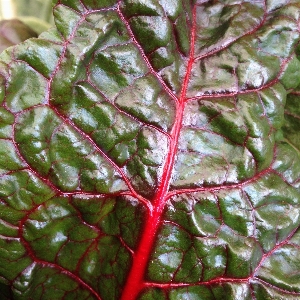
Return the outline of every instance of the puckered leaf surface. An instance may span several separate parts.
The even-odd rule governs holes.
[[[300,80],[299,43],[300,1],[256,0],[243,1],[141,0],[57,0],[53,2],[56,27],[3,53],[0,64],[0,299],[33,300],[73,299],[92,300],[132,300],[233,299],[237,300],[300,299],[300,120]]]

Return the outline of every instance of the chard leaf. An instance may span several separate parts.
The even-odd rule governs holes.
[[[300,1],[277,1],[111,0],[54,0],[55,27],[6,51],[1,55],[0,68],[0,289],[1,299],[32,300],[40,299],[131,300],[234,299],[239,300],[300,299],[300,162],[298,129],[300,125],[299,91],[300,81],[299,43]]]

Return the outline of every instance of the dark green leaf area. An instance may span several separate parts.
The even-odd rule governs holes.
[[[179,225],[182,229],[188,232],[192,235],[203,236],[214,236],[217,232],[222,224],[220,208],[218,206],[218,200],[214,194],[208,193],[194,193],[190,194],[184,194],[173,197],[168,205],[167,211],[166,212],[165,219]]]
[[[248,284],[240,283],[242,284],[228,283],[223,284],[219,283],[220,284],[212,284],[208,286],[203,285],[195,286],[189,286],[178,288],[171,288],[162,290],[157,288],[158,289],[149,289],[143,292],[139,298],[139,300],[183,300],[191,299],[204,300],[214,300],[218,299],[227,300],[235,300],[239,299],[248,300],[252,300],[251,290]],[[263,300],[263,298],[256,298],[259,300]]]
[[[131,27],[137,39],[147,54],[161,47],[165,47],[168,50],[176,49],[188,56],[190,45],[189,33],[190,17],[191,4],[186,1],[179,0],[171,1],[150,1],[144,2],[133,0],[135,1],[124,1],[122,5],[122,10],[127,18],[129,18]],[[171,34],[176,43],[176,46],[172,38],[170,39]],[[149,44],[149,36],[151,41]]]
[[[132,71],[134,67],[130,68],[129,64],[133,62],[129,48],[135,48],[129,44],[129,37],[126,31],[126,27],[121,22],[115,12],[108,11],[103,12],[92,13],[86,16],[81,16],[80,22],[75,24],[77,29],[74,32],[70,43],[65,44],[65,52],[63,57],[59,63],[59,67],[56,71],[53,81],[51,92],[51,102],[58,107],[62,104],[67,104],[71,102],[73,92],[73,88],[76,83],[87,78],[88,74],[92,73],[91,78],[95,77],[95,82],[99,81],[97,74],[100,72],[106,74],[106,84],[104,85],[107,89],[107,84],[115,85],[115,91],[120,83],[118,80],[124,85],[131,76],[124,74],[126,66],[126,60],[123,65],[121,60],[113,62],[113,55],[120,54],[123,50],[123,60],[127,57],[127,70]],[[101,68],[95,67],[90,70],[91,65],[94,60],[98,61],[97,58],[103,58]],[[108,69],[108,59],[112,58],[111,67],[115,69],[115,75],[111,74]],[[106,49],[107,54],[97,56],[96,51],[101,51]],[[68,9],[64,7],[62,13],[62,18],[66,18],[63,11]],[[103,28],[104,22],[106,26],[104,31]],[[121,50],[117,53],[119,45]],[[70,29],[69,36],[73,29]],[[133,65],[138,64],[135,61]],[[50,37],[44,36],[45,39]],[[116,77],[117,73],[121,74]],[[102,81],[98,84],[101,86]],[[104,73],[108,70],[108,74]],[[116,61],[117,59],[114,55]]]
[[[99,1],[95,0],[53,0],[52,2],[57,5],[60,4],[64,5],[78,11],[79,12],[84,12],[86,9],[91,10],[95,10],[100,9],[113,7],[118,1],[116,0],[103,0]]]
[[[239,283],[232,283],[216,284],[211,286],[212,294],[213,292],[214,297],[213,299],[235,300],[239,299],[248,300],[252,300],[253,298],[253,294],[251,288],[247,283],[241,283],[243,282]],[[255,298],[258,300],[266,300],[263,298]]]
[[[91,247],[83,260],[79,271],[80,273],[80,277],[96,290],[99,291],[100,296],[104,299],[119,299],[121,294],[122,288],[125,283],[127,275],[131,265],[131,255],[117,237],[105,236],[99,240],[98,244]]]
[[[256,28],[263,19],[264,9],[261,2],[253,3],[242,1],[236,1],[233,3],[217,3],[210,5],[204,3],[198,6],[197,13],[198,16],[197,21],[197,27],[196,34],[197,32],[196,47],[196,54],[201,55],[204,51],[208,52],[221,47],[229,41],[233,39],[235,40]]]
[[[1,168],[0,173],[1,175],[6,173],[6,172],[19,170],[25,167],[25,165],[21,159],[20,158],[14,146],[14,144],[11,140],[7,139],[0,139],[0,166]]]
[[[300,230],[298,229],[294,232],[292,232],[287,240],[282,243],[281,247],[279,247],[270,255],[264,260],[260,268],[257,273],[257,278],[261,279],[263,282],[271,284],[272,286],[276,286],[284,290],[297,293],[300,294],[300,276],[298,271],[300,266],[300,252],[299,248],[300,242]]]
[[[8,85],[6,92],[6,104],[9,109],[13,112],[18,112],[33,106],[41,104],[46,101],[47,81],[43,76],[26,63],[18,61],[16,62],[11,62],[11,69],[10,76],[7,83]],[[30,86],[30,89],[27,88]]]
[[[142,129],[137,137],[137,151],[133,159],[129,161],[126,167],[126,171],[130,176],[132,178],[132,182],[135,188],[143,195],[147,196],[151,198],[154,194],[161,175],[161,172],[165,157],[166,157],[168,148],[168,140],[166,136],[161,133],[150,127],[144,127]]]
[[[1,83],[0,92],[0,103],[1,105],[6,97],[5,92],[6,94],[6,91],[4,87],[7,81],[7,77],[3,74],[7,74],[7,65],[4,63],[0,63],[0,66],[2,70],[2,74],[0,76],[0,85]],[[2,54],[3,56],[5,55],[3,54]]]
[[[66,105],[62,108],[63,116],[46,107],[38,107],[23,113],[18,118],[16,128],[16,140],[20,146],[20,150],[29,164],[41,174],[48,178],[62,190],[67,191],[81,189],[88,191],[96,190],[100,192],[115,191],[124,189],[124,183],[114,169],[98,152],[102,150],[108,154],[117,164],[122,165],[127,164],[126,171],[133,180],[133,184],[140,190],[148,195],[152,195],[157,183],[159,168],[162,164],[167,150],[166,143],[160,143],[168,138],[153,128],[145,126],[116,109],[114,105],[103,99],[96,90],[87,83],[77,84],[73,105]],[[69,115],[79,128],[74,130],[74,126],[65,119],[65,115]],[[82,138],[82,130],[91,136],[86,138]],[[94,140],[97,145],[91,145],[89,141],[90,137]],[[161,119],[163,117],[161,108]],[[74,161],[74,157],[79,158]],[[166,121],[170,124],[171,120]],[[43,130],[44,125],[47,129]]]
[[[65,5],[65,6],[73,9],[79,11],[77,12],[84,11],[84,7],[81,0],[53,0],[52,2],[53,6],[61,4],[61,5]]]
[[[288,64],[287,64],[282,73],[281,76],[280,80],[281,82],[287,90],[296,88],[299,85],[300,81],[299,71],[300,67],[300,62],[294,55],[294,58],[293,56]]]
[[[118,299],[122,287],[131,264],[131,256],[128,249],[135,249],[138,243],[138,239],[143,225],[145,210],[137,201],[131,198],[124,198],[120,197],[114,198],[108,198],[75,196],[71,203],[80,214],[82,221],[97,230],[101,236],[92,243],[81,262],[79,267],[80,277],[91,285],[95,290],[99,290],[101,296],[105,299]]]
[[[156,125],[164,129],[168,129],[173,122],[175,112],[173,106],[167,101],[167,97],[157,85],[156,81],[151,75],[137,80],[134,85],[129,87],[117,97],[115,103],[118,107],[108,101],[94,88],[89,83],[85,82],[78,83],[75,88],[73,104],[66,105],[62,108],[63,114],[67,116],[82,130],[91,137],[96,144],[118,165],[124,168],[129,177],[132,178],[133,185],[144,194],[152,195],[155,189],[159,175],[159,169],[162,165],[167,149],[167,136],[155,129],[151,123]],[[126,110],[128,113],[120,111],[119,108]],[[145,100],[141,103],[142,96]],[[132,100],[134,97],[136,101]],[[129,112],[132,116],[128,115]]]
[[[12,134],[12,127],[15,118],[13,114],[8,111],[5,108],[1,107],[0,108],[0,139],[5,138],[3,139],[7,139],[11,138]]]
[[[32,263],[17,277],[12,286],[13,299],[21,300],[34,299],[43,299],[47,300],[60,299],[64,299],[68,300],[77,299],[94,300],[97,298],[94,296],[78,282],[66,274],[55,268],[50,266],[42,266],[37,263]]]
[[[300,158],[298,150],[292,147],[288,143],[282,142],[277,147],[276,156],[273,165],[274,170],[278,171],[284,179],[289,185],[293,186],[299,190],[300,167]]]
[[[185,57],[188,56],[190,49],[190,38],[189,34],[191,23],[191,1],[184,1],[180,0],[170,1],[135,1],[123,1],[121,5],[123,14],[124,14],[136,40],[142,47],[146,55],[154,70],[160,71],[161,78],[171,89],[179,93],[181,86],[181,77],[184,76],[181,71],[184,64]]]
[[[80,211],[82,220],[96,227],[105,234],[118,236],[125,242],[127,246],[133,249],[138,245],[138,239],[140,235],[145,215],[145,208],[136,201],[137,200],[128,197],[105,198],[76,196],[73,200],[73,204],[76,209]]]
[[[62,49],[62,45],[54,44],[49,41],[41,39],[33,39],[26,41],[16,48],[15,55],[15,59],[21,60],[26,62],[35,70],[47,78],[49,78],[56,67],[58,63],[61,53]]]
[[[34,175],[25,171],[16,171],[1,176],[0,207],[0,216],[1,220],[0,225],[0,233],[1,237],[0,246],[0,276],[8,280],[12,280],[31,264],[32,259],[28,255],[27,251],[23,245],[19,230],[20,222],[22,220],[26,217],[27,211],[34,209],[38,205],[49,199],[53,196],[53,191]]]
[[[212,300],[219,299],[229,300],[240,299],[246,300],[250,300],[250,291],[247,287],[222,284],[218,285],[213,285],[212,287],[200,286],[193,286],[185,288],[180,288],[170,291],[169,295],[169,299],[175,300],[184,299]]]
[[[275,130],[281,128],[284,123],[284,106],[286,102],[286,91],[283,85],[279,83],[277,83],[270,87],[265,89],[261,90],[258,94],[262,102],[262,106],[264,111],[264,115],[267,117],[268,121],[272,126]]]
[[[160,47],[154,51],[149,55],[149,58],[155,70],[159,69],[158,70],[171,65],[175,61],[175,57],[172,50],[174,49],[168,49],[164,47]]]
[[[136,224],[136,215],[135,207],[137,203],[121,201],[120,205],[115,199],[83,199],[78,198],[71,202],[69,198],[53,198],[37,208],[29,215],[23,226],[23,237],[27,242],[35,258],[39,261],[50,262],[71,272],[86,282],[105,299],[117,299],[131,263],[131,255],[123,243],[133,246],[136,240],[141,222]],[[112,223],[119,226],[110,230]],[[124,207],[129,214],[125,216]],[[47,278],[45,272],[44,281]],[[130,232],[135,229],[135,233]]]
[[[0,204],[1,212],[0,210],[0,215],[2,222],[2,223],[0,227],[0,234],[6,235],[9,234],[9,236],[14,237],[18,237],[18,227],[19,220],[23,218],[26,214],[26,212],[15,209],[14,208],[9,206],[5,201],[1,199]]]
[[[54,7],[53,13],[54,17],[54,21],[57,29],[59,31],[63,38],[67,40],[70,35],[74,32],[80,21],[81,17],[80,13],[77,12],[63,5],[59,5]]]
[[[84,21],[76,31],[76,47],[67,47],[65,56],[67,60],[61,61],[60,67],[53,80],[51,95],[51,104],[57,107],[63,115],[70,116],[81,129],[92,137],[99,147],[111,157],[118,165],[122,166],[127,163],[125,172],[133,179],[133,184],[138,190],[151,197],[154,193],[159,176],[158,172],[166,151],[165,144],[161,143],[161,139],[166,140],[166,137],[150,128],[142,127],[137,121],[144,121],[148,117],[147,123],[158,125],[162,121],[161,127],[169,129],[173,121],[174,108],[169,104],[167,106],[167,97],[161,91],[160,85],[152,79],[149,88],[153,94],[150,99],[146,99],[139,109],[131,109],[126,103],[122,107],[122,93],[116,103],[123,110],[133,115],[132,119],[113,107],[114,98],[121,92],[126,89],[130,90],[140,76],[144,76],[148,71],[144,61],[136,46],[128,42],[128,38],[115,33],[119,31],[123,32],[124,25],[120,25],[119,19],[114,12],[101,12],[85,18],[97,29],[104,22],[108,23],[107,31],[96,32],[99,37],[96,41],[94,31],[86,29],[87,25]],[[102,188],[103,184],[101,180],[101,187],[95,187],[90,180],[85,180],[86,190],[108,191]],[[170,105],[172,109],[169,114],[168,118],[163,119],[163,110],[169,109]],[[161,97],[152,104],[148,102],[154,98],[156,93],[162,93]],[[72,179],[75,188],[78,174],[74,173],[69,175]],[[55,182],[61,186],[66,184],[66,180],[59,178]],[[84,103],[85,109],[79,117],[79,111],[75,112]],[[75,102],[71,103],[73,98],[64,96],[70,94],[75,96]],[[82,40],[79,36],[80,31],[84,33],[85,38]],[[155,116],[158,110],[161,116]],[[90,108],[86,107],[87,103],[91,104]],[[93,101],[83,101],[88,98]]]
[[[99,192],[118,191],[125,188],[124,183],[120,176],[114,169],[99,153],[96,148],[80,135],[78,131],[74,130],[70,125],[65,123],[63,118],[47,107],[38,107],[22,113],[17,121],[16,129],[16,140],[20,147],[21,152],[29,164],[40,173],[48,178],[61,189],[65,191],[69,191],[79,189],[90,191],[96,190]]]
[[[61,123],[58,117],[47,107],[41,107],[29,110],[19,116],[15,129],[15,139],[18,144],[21,145],[20,150],[29,164],[33,167],[42,175],[47,175],[51,167],[51,160],[49,150],[50,150],[49,143],[52,137],[53,133]],[[39,164],[41,160],[43,163]]]
[[[168,128],[173,121],[174,115],[174,110],[173,106],[168,104],[166,95],[162,94],[160,98],[156,99],[154,97],[160,92],[153,77],[150,77],[152,85],[147,86],[142,90],[149,92],[145,96],[145,102],[132,108],[128,104],[126,110],[134,116],[131,116],[121,111],[113,104],[108,101],[94,88],[89,83],[85,82],[78,83],[75,88],[74,95],[74,101],[62,108],[63,114],[69,117],[79,129],[88,135],[87,139],[91,138],[99,148],[109,156],[118,166],[123,167],[129,178],[132,178],[132,184],[142,193],[148,196],[152,196],[155,190],[160,175],[159,170],[162,165],[167,149],[167,136],[147,123],[157,123],[161,122],[160,127]],[[127,97],[132,101],[133,94],[129,95],[131,87],[122,94],[117,97],[116,104],[121,108],[125,107],[128,102]],[[140,82],[147,82],[146,78],[136,81],[136,85]],[[173,108],[168,114],[165,114],[165,108]],[[137,94],[136,99],[140,101],[140,94]],[[148,117],[148,122],[144,123],[139,120],[146,120]],[[29,144],[31,148],[33,144]]]
[[[300,201],[299,192],[280,175],[271,173],[243,186],[239,189],[222,188],[213,192],[204,192],[177,195],[173,197],[168,204],[165,214],[164,223],[157,240],[155,250],[149,263],[148,276],[150,281],[161,282],[169,281],[176,282],[203,282],[220,277],[227,278],[248,278],[259,265],[265,253],[272,251],[281,243],[288,239],[290,235],[298,226],[300,218]],[[282,148],[277,153],[278,160],[274,162],[278,169],[285,170],[284,162],[280,162],[280,158],[285,153],[278,153],[286,149]],[[190,265],[186,266],[185,257],[189,257]],[[159,269],[161,274],[158,278]]]
[[[299,80],[299,62],[292,58],[295,46],[299,37],[299,33],[296,20],[286,15],[286,8],[281,10],[276,10],[276,18],[271,12],[259,30],[254,30],[262,20],[263,14],[263,9],[260,2],[256,4],[251,4],[245,1],[244,7],[236,4],[231,7],[227,5],[225,9],[220,5],[216,6],[214,11],[210,5],[207,9],[200,6],[199,8],[201,17],[199,29],[201,36],[197,38],[197,43],[200,43],[200,53],[194,67],[189,86],[189,96],[198,96],[206,94],[246,91],[257,89],[277,81],[278,73],[282,83],[288,88],[295,87],[295,83]],[[223,32],[218,29],[222,14],[224,14],[224,24],[227,24],[228,28],[222,26]],[[205,53],[213,51],[217,53],[206,58]],[[214,29],[221,35],[215,34]],[[202,12],[208,16],[204,18]],[[236,26],[231,25],[237,21]],[[225,50],[216,51],[221,48]],[[237,40],[232,43],[232,39]],[[279,45],[275,48],[274,44]]]
[[[137,151],[136,138],[141,127],[141,124],[134,119],[124,113],[120,112],[113,104],[105,100],[98,91],[93,88],[88,82],[80,82],[75,88],[73,101],[68,105],[64,106],[63,111],[64,115],[68,115],[73,122],[94,140],[96,144],[116,162],[120,166],[124,165],[135,153]]]
[[[254,295],[256,300],[293,300],[298,299],[299,295],[298,293],[288,292],[274,288],[270,285],[260,281],[253,280],[250,285],[243,283],[233,283],[213,284],[208,287],[204,286],[189,286],[173,289],[148,289],[141,294],[138,300],[162,300],[166,299],[177,300],[186,299],[213,300],[217,299],[228,300],[235,300],[239,299],[248,300],[252,300]]]
[[[134,199],[128,197],[106,198],[101,198],[76,196],[72,202],[74,206],[80,213],[82,220],[100,231],[101,235],[99,242],[94,243],[87,252],[82,261],[80,268],[81,277],[93,287],[99,291],[101,296],[105,299],[119,299],[121,289],[125,281],[127,273],[131,264],[131,256],[128,249],[134,250],[138,244],[139,237],[143,226],[143,222],[145,215],[145,208]]]
[[[298,150],[298,154],[299,154],[300,144],[299,129],[300,123],[300,112],[299,105],[298,105],[300,97],[298,94],[300,92],[295,92],[295,94],[292,94],[288,95],[287,101],[285,109],[285,119],[286,121],[283,127],[283,130],[284,136],[288,143],[289,143]]]
[[[268,53],[286,57],[290,56],[291,50],[294,51],[295,43],[296,39],[299,37],[299,33],[297,33],[296,24],[293,22],[299,17],[295,13],[300,7],[292,3],[289,5],[285,6],[271,14],[268,17],[264,27],[259,30],[259,44],[262,49]]]
[[[143,46],[146,53],[152,52],[154,50],[158,48],[167,46],[170,40],[172,28],[170,22],[166,19],[162,17],[137,16],[130,19],[130,24],[135,34]]]
[[[115,104],[122,109],[142,121],[148,123],[152,124],[169,132],[173,124],[175,116],[175,109],[174,105],[170,100],[168,95],[161,88],[154,76],[148,75],[144,77],[136,80],[134,84],[121,92],[116,99]]]
[[[93,60],[89,68],[90,75],[90,79],[95,85],[104,95],[106,97],[111,100],[124,88],[132,84],[135,79],[144,75],[147,71],[146,66],[137,48],[132,44],[125,45],[120,45],[112,46],[98,53]]]
[[[0,283],[0,296],[2,300],[10,300],[12,299],[12,295],[10,286],[7,284]]]
[[[247,278],[254,270],[257,266],[262,256],[261,249],[258,243],[252,238],[248,238],[236,235],[232,230],[225,226],[221,228],[219,233],[214,237],[199,237],[190,235],[188,232],[182,230],[179,226],[171,225],[165,225],[162,229],[159,235],[154,252],[149,263],[147,276],[150,281],[159,282],[173,281],[171,282],[195,283],[204,282],[221,277],[230,278]]]
[[[179,151],[172,183],[174,188],[178,186],[185,187],[208,185],[217,185],[230,182],[235,183],[252,177],[258,172],[268,167],[272,162],[275,143],[275,130],[281,127],[284,121],[284,105],[286,93],[281,83],[256,93],[251,93],[237,97],[219,98],[212,100],[203,100],[199,102],[192,100],[188,102],[185,110],[183,126],[179,143]]]
[[[33,213],[29,214],[28,218],[24,224],[23,233],[24,238],[30,245],[36,257],[42,260],[50,262],[56,262],[63,267],[72,271],[76,270],[77,264],[80,258],[91,244],[93,239],[97,238],[98,234],[96,230],[91,229],[88,225],[82,224],[76,210],[68,203],[68,199],[60,198],[53,198],[37,208]],[[70,255],[72,256],[72,260],[69,259]]]
[[[256,299],[261,300],[292,300],[299,299],[300,295],[299,293],[286,291],[282,289],[279,289],[267,283],[259,281],[254,281],[252,284],[253,290],[256,296]]]
[[[163,290],[156,288],[150,288],[140,294],[138,300],[166,300],[167,298],[167,292],[164,290]]]
[[[256,237],[265,251],[269,251],[275,247],[279,243],[287,239],[292,231],[299,226],[300,214],[300,197],[298,191],[287,183],[283,181],[281,176],[275,175],[269,175],[244,188],[246,194],[255,209],[254,217],[255,216]]]
[[[129,18],[136,15],[154,16],[158,16],[163,15],[164,12],[162,7],[159,3],[158,1],[154,0],[148,1],[144,1],[142,2],[138,0],[124,0],[122,4],[122,9],[125,15]],[[178,3],[182,1],[176,1]]]
[[[300,276],[299,271],[300,265],[300,261],[299,238],[295,244],[290,244],[284,245],[278,249],[268,257],[265,260],[259,269],[256,276],[266,282],[287,291],[295,292],[300,293]]]
[[[72,103],[67,104],[60,108],[62,112],[63,116],[67,116],[85,133],[89,135],[97,145],[119,166],[124,167],[129,177],[133,179],[134,186],[143,193],[148,195],[152,195],[157,183],[159,168],[162,164],[165,156],[167,142],[162,144],[161,140],[166,141],[167,137],[153,128],[153,124],[162,129],[168,130],[174,121],[175,109],[155,79],[151,76],[147,76],[136,80],[134,84],[123,90],[118,96],[114,104],[110,102],[86,81],[78,83],[74,89],[74,98]],[[125,112],[119,111],[123,108]]]
[[[255,171],[255,162],[251,153],[243,147],[234,145],[233,143],[229,142],[223,137],[217,134],[204,130],[200,130],[192,128],[187,128],[182,130],[180,142],[180,149],[175,166],[175,171],[173,177],[172,188],[185,187],[207,186],[212,185],[219,185],[225,182],[229,182],[233,183],[253,175]]]
[[[4,236],[1,235],[0,246],[0,276],[8,281],[12,281],[25,269],[32,263],[32,259],[28,256],[25,248],[22,244],[20,238]]]
[[[116,0],[101,0],[101,2],[100,2],[96,0],[83,0],[85,1],[81,1],[86,8],[89,9],[98,9],[107,8],[115,6],[115,3],[116,5],[118,1]]]
[[[150,279],[160,282],[198,282],[201,276],[202,270],[201,262],[192,244],[192,240],[188,234],[179,228],[171,225],[165,225],[162,229],[158,237],[158,240],[150,262],[147,277]]]
[[[279,58],[266,54],[262,54],[255,49],[257,46],[248,44],[252,41],[247,41],[243,42],[241,39],[240,45],[233,44],[228,50],[227,48],[215,55],[205,59],[197,61],[195,68],[195,73],[191,78],[189,90],[189,96],[200,96],[206,93],[208,94],[219,93],[235,93],[241,90],[250,90],[258,88],[269,83],[276,78],[280,70],[280,62]]]
[[[54,192],[42,181],[33,174],[29,172],[25,171],[18,171],[3,175],[0,180],[1,184],[0,197],[8,204],[10,208],[20,211],[32,209],[36,205],[41,203],[47,200],[53,196]],[[14,216],[11,214],[12,220],[14,220]]]
[[[170,103],[157,80],[150,76],[138,81],[137,77],[144,76],[147,70],[144,62],[136,47],[132,43],[128,43],[128,37],[125,33],[124,26],[120,21],[115,12],[108,11],[89,15],[78,24],[71,43],[66,45],[64,57],[60,62],[59,68],[55,72],[52,83],[50,99],[52,105],[59,109],[59,115],[50,109],[46,108],[36,108],[30,112],[26,112],[21,115],[16,128],[16,139],[21,146],[21,151],[28,163],[41,174],[52,181],[59,188],[64,191],[80,190],[104,192],[122,190],[122,182],[115,177],[115,171],[98,155],[91,152],[96,149],[87,142],[82,141],[82,131],[90,136],[86,139],[92,138],[99,147],[119,166],[127,165],[125,170],[129,177],[134,179],[133,185],[138,189],[145,191],[148,195],[152,195],[159,177],[158,170],[162,163],[166,149],[161,147],[156,148],[161,139],[167,139],[160,134],[149,128],[143,128],[141,121],[158,126],[166,130],[172,127],[174,115],[174,108]],[[125,89],[129,89],[118,97],[116,103],[122,110],[126,104],[125,94],[142,82],[143,86],[150,82],[145,100],[138,109],[126,108],[132,117],[123,113],[112,103],[116,94]],[[67,116],[80,128],[75,131],[64,123]],[[75,11],[69,11],[67,7],[57,6],[57,13],[65,12],[73,15]],[[41,103],[31,103],[27,101],[25,108]],[[104,21],[107,25],[104,32],[101,27]],[[71,34],[73,26],[70,22],[71,27],[66,36]],[[23,132],[24,125],[31,129]],[[44,133],[42,128],[47,124],[47,129]],[[114,183],[109,180],[110,175],[113,180],[117,179]],[[169,115],[165,114],[165,110],[170,110]],[[136,98],[142,96],[138,94]],[[156,99],[156,95],[161,95]],[[75,162],[74,157],[78,158]]]
[[[0,216],[1,220],[0,225],[0,234],[3,235],[9,239],[19,237],[19,223],[26,215],[28,210],[34,209],[38,205],[51,198],[55,194],[52,190],[33,174],[25,171],[15,171],[1,176],[0,182],[1,186],[0,195]]]
[[[260,287],[257,283],[254,285],[257,294],[265,297],[264,299],[298,299],[300,295],[300,289],[299,263],[300,259],[299,242],[300,238],[299,229],[297,229],[296,232],[292,232],[287,240],[283,241],[280,246],[275,249],[272,253],[265,258],[255,276],[259,279]],[[278,290],[274,287],[280,288]]]
[[[165,293],[160,292],[160,290],[156,290],[152,289],[144,293],[139,299],[140,300],[156,300],[160,299],[164,300],[167,299],[171,300],[188,299],[207,300],[211,300],[215,299],[210,289],[204,286],[190,286],[192,287],[187,287],[175,289],[170,291],[166,291]],[[161,298],[160,298],[155,295],[161,295]]]

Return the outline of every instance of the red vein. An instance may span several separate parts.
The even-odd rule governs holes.
[[[167,197],[168,199],[179,194],[191,193],[202,192],[213,192],[221,190],[232,189],[238,188],[239,189],[253,182],[255,182],[264,176],[272,173],[277,174],[272,168],[272,165],[270,166],[249,179],[238,183],[223,185],[215,186],[211,186],[195,188],[190,188],[184,189],[174,190],[168,193]]]
[[[260,86],[262,87],[246,90],[241,90],[229,92],[221,93],[215,93],[207,95],[208,94],[203,94],[198,96],[187,98],[187,101],[193,101],[198,100],[196,101],[214,98],[222,98],[238,96],[240,95],[258,92],[271,87],[278,83],[281,75],[284,71],[286,66],[289,62],[289,61],[293,59],[293,53],[291,56],[283,60],[277,77],[264,85]]]
[[[132,300],[136,299],[143,285],[143,278],[155,240],[156,235],[158,231],[166,201],[174,164],[177,150],[179,137],[182,123],[184,108],[185,98],[187,90],[194,59],[195,32],[196,30],[196,10],[194,6],[193,15],[193,23],[191,33],[191,48],[185,77],[183,83],[176,114],[175,123],[171,133],[171,139],[168,153],[164,167],[160,185],[154,199],[153,212],[148,214],[140,244],[133,256],[133,262],[121,299],[124,300]]]
[[[300,92],[298,91],[293,91],[288,94],[295,95],[300,95]]]
[[[209,281],[198,282],[192,283],[166,283],[168,284],[161,283],[149,282],[145,282],[144,285],[146,287],[158,287],[162,289],[175,288],[182,287],[186,287],[203,285],[207,285],[225,283],[229,282],[234,283],[248,283],[250,279],[246,278],[242,279],[234,278],[216,278]]]
[[[300,116],[297,115],[293,113],[288,111],[289,110],[285,110],[284,113],[287,115],[297,119],[300,120]]]

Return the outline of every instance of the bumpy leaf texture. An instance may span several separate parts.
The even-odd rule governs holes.
[[[0,281],[1,299],[130,300],[234,299],[239,300],[300,299],[300,136],[298,132],[300,127],[300,63],[297,57],[299,53],[300,0],[211,1],[199,0],[55,0],[54,7],[56,27],[3,53],[1,62],[0,155]]]

